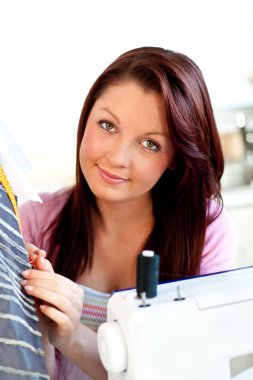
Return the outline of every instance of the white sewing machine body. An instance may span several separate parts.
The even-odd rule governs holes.
[[[224,380],[231,379],[230,359],[239,356],[253,353],[253,267],[246,268],[159,285],[157,297],[145,301],[151,306],[141,307],[142,301],[136,297],[136,290],[132,289],[115,293],[109,301],[107,322],[101,325],[98,332],[98,341],[100,356],[108,372],[108,380]],[[179,288],[181,297],[185,300],[176,300]]]

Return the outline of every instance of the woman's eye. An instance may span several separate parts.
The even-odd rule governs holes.
[[[146,140],[142,142],[142,145],[148,150],[157,152],[155,151],[159,151],[160,147],[159,144],[158,144],[151,140]]]
[[[106,131],[110,132],[114,132],[115,130],[115,126],[111,123],[106,121],[102,121],[99,123],[103,130],[104,129]]]

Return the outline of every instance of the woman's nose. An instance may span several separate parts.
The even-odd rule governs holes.
[[[130,143],[126,142],[125,140],[121,141],[117,140],[111,145],[107,153],[107,159],[110,163],[111,165],[124,167],[128,167],[130,163],[131,159],[131,156],[133,152],[132,148]]]

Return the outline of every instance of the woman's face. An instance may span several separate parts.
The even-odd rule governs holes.
[[[94,105],[88,118],[80,149],[80,163],[82,171],[91,190],[98,199],[113,202],[124,202],[138,200],[142,197],[150,199],[150,191],[173,160],[174,152],[170,140],[167,125],[165,107],[159,94],[154,91],[147,91],[136,82],[132,80],[109,86],[97,100]]]

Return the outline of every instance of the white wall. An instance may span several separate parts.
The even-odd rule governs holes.
[[[36,173],[32,180],[39,189],[50,185],[44,182],[49,175],[56,176],[71,170],[74,157],[75,134],[81,108],[87,91],[100,72],[118,55],[128,49],[144,45],[156,45],[183,52],[193,58],[203,71],[215,107],[220,108],[237,103],[253,103],[253,91],[247,78],[253,77],[253,0],[184,0],[153,0],[130,0],[126,1],[114,0],[0,0],[0,118],[12,132],[34,166]],[[59,186],[55,180],[51,187]],[[48,165],[49,159],[54,161]]]

